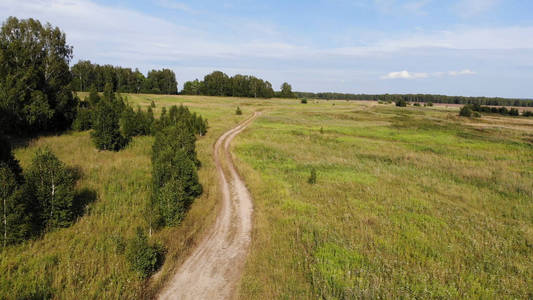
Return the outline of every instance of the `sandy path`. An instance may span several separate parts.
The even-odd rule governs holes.
[[[214,148],[214,158],[219,177],[222,194],[222,204],[214,225],[209,234],[202,240],[194,251],[185,261],[171,280],[159,295],[159,299],[227,299],[232,298],[241,275],[250,243],[252,225],[251,221],[253,209],[251,197],[243,181],[238,174],[233,163],[229,149],[230,144],[234,137],[246,128],[260,113],[255,112],[254,115],[236,127],[223,134],[217,141]]]

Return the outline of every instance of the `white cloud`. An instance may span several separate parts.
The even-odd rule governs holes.
[[[464,75],[473,75],[477,73],[467,69],[458,71],[438,72],[429,73],[425,72],[417,73],[408,72],[407,70],[396,72],[391,72],[379,78],[383,79],[420,79],[434,77],[441,77],[446,75],[452,77]]]
[[[499,4],[500,0],[459,0],[455,6],[455,10],[457,14],[464,18],[471,17],[481,14],[490,10]]]
[[[414,79],[425,78],[429,77],[429,73],[411,73],[405,70],[397,72],[391,72],[386,75],[381,77],[383,79]]]
[[[449,71],[448,74],[450,76],[470,75],[474,75],[477,73],[475,72],[474,72],[469,69],[463,69],[465,70],[457,71]]]
[[[191,7],[184,3],[176,1],[170,0],[157,0],[156,3],[158,6],[166,8],[175,10],[179,10],[191,13],[195,11],[191,8]]]

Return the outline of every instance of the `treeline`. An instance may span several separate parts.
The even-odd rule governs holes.
[[[512,106],[533,107],[533,99],[517,99],[493,97],[475,97],[453,96],[440,95],[422,94],[356,94],[334,93],[321,93],[299,92],[295,92],[296,97],[301,97],[326,100],[365,100],[398,102],[400,100],[408,102],[438,103],[459,104],[475,104],[482,105],[505,106]]]
[[[467,104],[461,108],[459,115],[469,117],[473,116],[477,117],[481,117],[481,112],[486,113],[500,114],[507,116],[512,116],[516,117],[521,115],[525,117],[533,117],[533,112],[525,110],[520,114],[519,110],[515,108],[508,109],[505,107],[498,107],[482,106],[478,104]]]
[[[153,70],[149,71],[146,77],[137,69],[125,68],[117,66],[92,64],[89,60],[81,60],[72,66],[71,70],[73,78],[71,85],[73,90],[87,92],[94,86],[98,92],[102,92],[107,84],[112,83],[113,91],[123,93],[141,93],[164,94],[177,94],[177,88],[178,84],[176,80],[175,74],[171,69]]]
[[[69,167],[62,162],[48,149],[39,149],[35,154],[31,164],[28,169],[23,171],[12,153],[10,144],[5,137],[0,136],[0,203],[1,219],[0,223],[2,246],[14,244],[57,228],[69,227],[82,212],[85,202],[81,192],[76,191],[75,186],[80,174],[75,168]]]
[[[179,224],[195,198],[202,194],[202,187],[198,180],[197,169],[200,165],[196,152],[195,143],[197,134],[202,135],[206,133],[207,124],[183,106],[172,106],[168,113],[163,111],[155,130],[155,139],[152,149],[152,194],[147,216],[151,228],[158,228],[162,226],[171,226]]]
[[[272,87],[272,84],[268,81],[251,76],[238,74],[234,76],[230,77],[226,74],[220,71],[215,71],[210,74],[206,75],[202,81],[198,80],[190,81],[185,82],[184,87],[181,94],[188,95],[226,96],[241,97],[266,98],[279,97],[291,98],[294,97],[291,86],[287,83],[282,84],[280,92],[275,92]]]

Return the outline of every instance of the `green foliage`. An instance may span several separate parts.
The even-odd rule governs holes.
[[[427,106],[432,107],[433,105],[433,103],[431,102],[426,102],[425,101],[424,106]]]
[[[93,115],[92,111],[88,108],[84,107],[79,107],[77,111],[77,115],[72,125],[72,129],[76,130],[77,131],[83,131],[88,130],[92,128],[93,119]]]
[[[312,168],[310,172],[310,175],[307,182],[310,184],[315,184],[317,181],[317,176],[316,169],[314,168]]]
[[[281,90],[279,94],[279,97],[282,98],[292,98],[296,97],[294,93],[292,91],[292,86],[286,82],[284,82],[281,86]]]
[[[72,88],[78,91],[88,91],[93,88],[97,91],[104,91],[106,83],[110,83],[114,92],[127,93],[137,93],[141,92],[145,93],[168,94],[177,94],[177,83],[174,72],[168,69],[149,71],[146,78],[137,68],[134,72],[129,68],[116,67],[109,65],[102,65],[94,64],[87,60],[81,60],[73,66],[71,70],[73,75]]]
[[[271,98],[274,94],[271,83],[252,76],[238,74],[232,77],[231,77],[220,71],[215,71],[205,76],[203,81],[195,80],[186,82],[181,93],[185,95],[199,95],[222,96],[246,97],[261,98]]]
[[[299,92],[295,92],[296,97],[304,97],[314,99],[348,100],[370,100],[377,101],[381,100],[390,103],[395,102],[402,98],[405,102],[410,102],[439,103],[464,104],[472,104],[498,106],[514,106],[533,107],[533,99],[520,99],[491,97],[473,97],[453,96],[424,94],[350,94],[326,92],[321,93]]]
[[[421,106],[420,103],[417,102],[412,105],[415,106],[420,107]]]
[[[11,169],[10,166],[3,162],[0,162],[0,222],[0,230],[2,245],[4,248],[8,245],[17,243],[26,239],[32,232],[32,216],[28,202],[28,198],[16,176]]]
[[[401,99],[397,99],[395,102],[396,106],[399,107],[405,107],[407,106],[407,102],[403,99],[399,98]]]
[[[302,98],[301,101],[302,104],[307,104],[307,98]]]
[[[511,108],[509,111],[509,115],[512,116],[519,116],[519,112],[518,109],[514,108]]]
[[[482,116],[479,112],[475,111],[474,111],[472,115],[473,117],[477,118],[481,118]]]
[[[157,107],[156,106],[156,105],[154,101],[152,99],[150,106],[152,109]]]
[[[466,117],[471,117],[473,113],[471,106],[467,105],[465,105],[460,109],[459,116]]]
[[[239,106],[237,106],[236,113],[235,111],[236,115],[242,115],[242,112]]]
[[[65,227],[71,225],[74,220],[76,204],[75,202],[75,186],[78,176],[75,170],[67,167],[48,149],[39,149],[36,153],[31,165],[28,170],[25,176],[30,193],[35,199],[37,206],[35,208],[37,221],[41,228],[52,229],[50,228]]]
[[[103,99],[98,104],[94,112],[93,127],[94,131],[91,134],[94,143],[99,150],[106,150],[117,151],[125,147],[129,142],[129,136],[125,136],[121,133],[119,121],[121,113],[124,109],[125,105],[121,97],[116,97],[112,90],[111,84],[107,84]]]
[[[164,252],[162,247],[158,245],[150,245],[147,236],[139,226],[136,232],[136,236],[129,242],[126,251],[126,257],[132,269],[137,272],[142,278],[146,278],[159,269],[163,262],[164,256]]]
[[[525,110],[524,112],[523,110],[522,116],[527,117],[532,117],[533,115],[533,111],[531,111]]]
[[[43,131],[68,129],[75,117],[78,99],[74,97],[70,89],[71,75],[69,71],[69,63],[72,56],[72,47],[66,44],[65,34],[59,29],[48,24],[44,26],[38,21],[33,19],[19,20],[14,17],[10,17],[3,23],[0,33],[0,96],[0,127],[4,132],[19,135],[33,134]]]
[[[205,120],[193,113],[183,106],[172,106],[167,114],[165,109],[155,126],[155,139],[152,149],[152,194],[150,206],[147,210],[148,214],[148,221],[152,227],[167,226],[172,226],[180,223],[192,203],[202,192],[202,187],[198,180],[197,169],[200,163],[197,157],[195,145],[196,139],[195,134],[205,134],[207,126]]]

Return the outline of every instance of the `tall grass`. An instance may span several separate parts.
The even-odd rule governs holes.
[[[523,123],[514,127],[503,118],[496,120],[485,118],[467,126],[452,112],[439,108],[400,108],[365,104],[336,102],[335,106],[325,103],[313,106],[283,107],[262,116],[235,140],[235,150],[240,171],[244,176],[254,198],[255,216],[252,248],[240,289],[242,299],[286,299],[417,298],[527,298],[533,295],[533,159],[533,124]],[[317,184],[308,184],[307,179],[312,168],[317,172]],[[498,128],[492,128],[486,124],[499,124]]]

